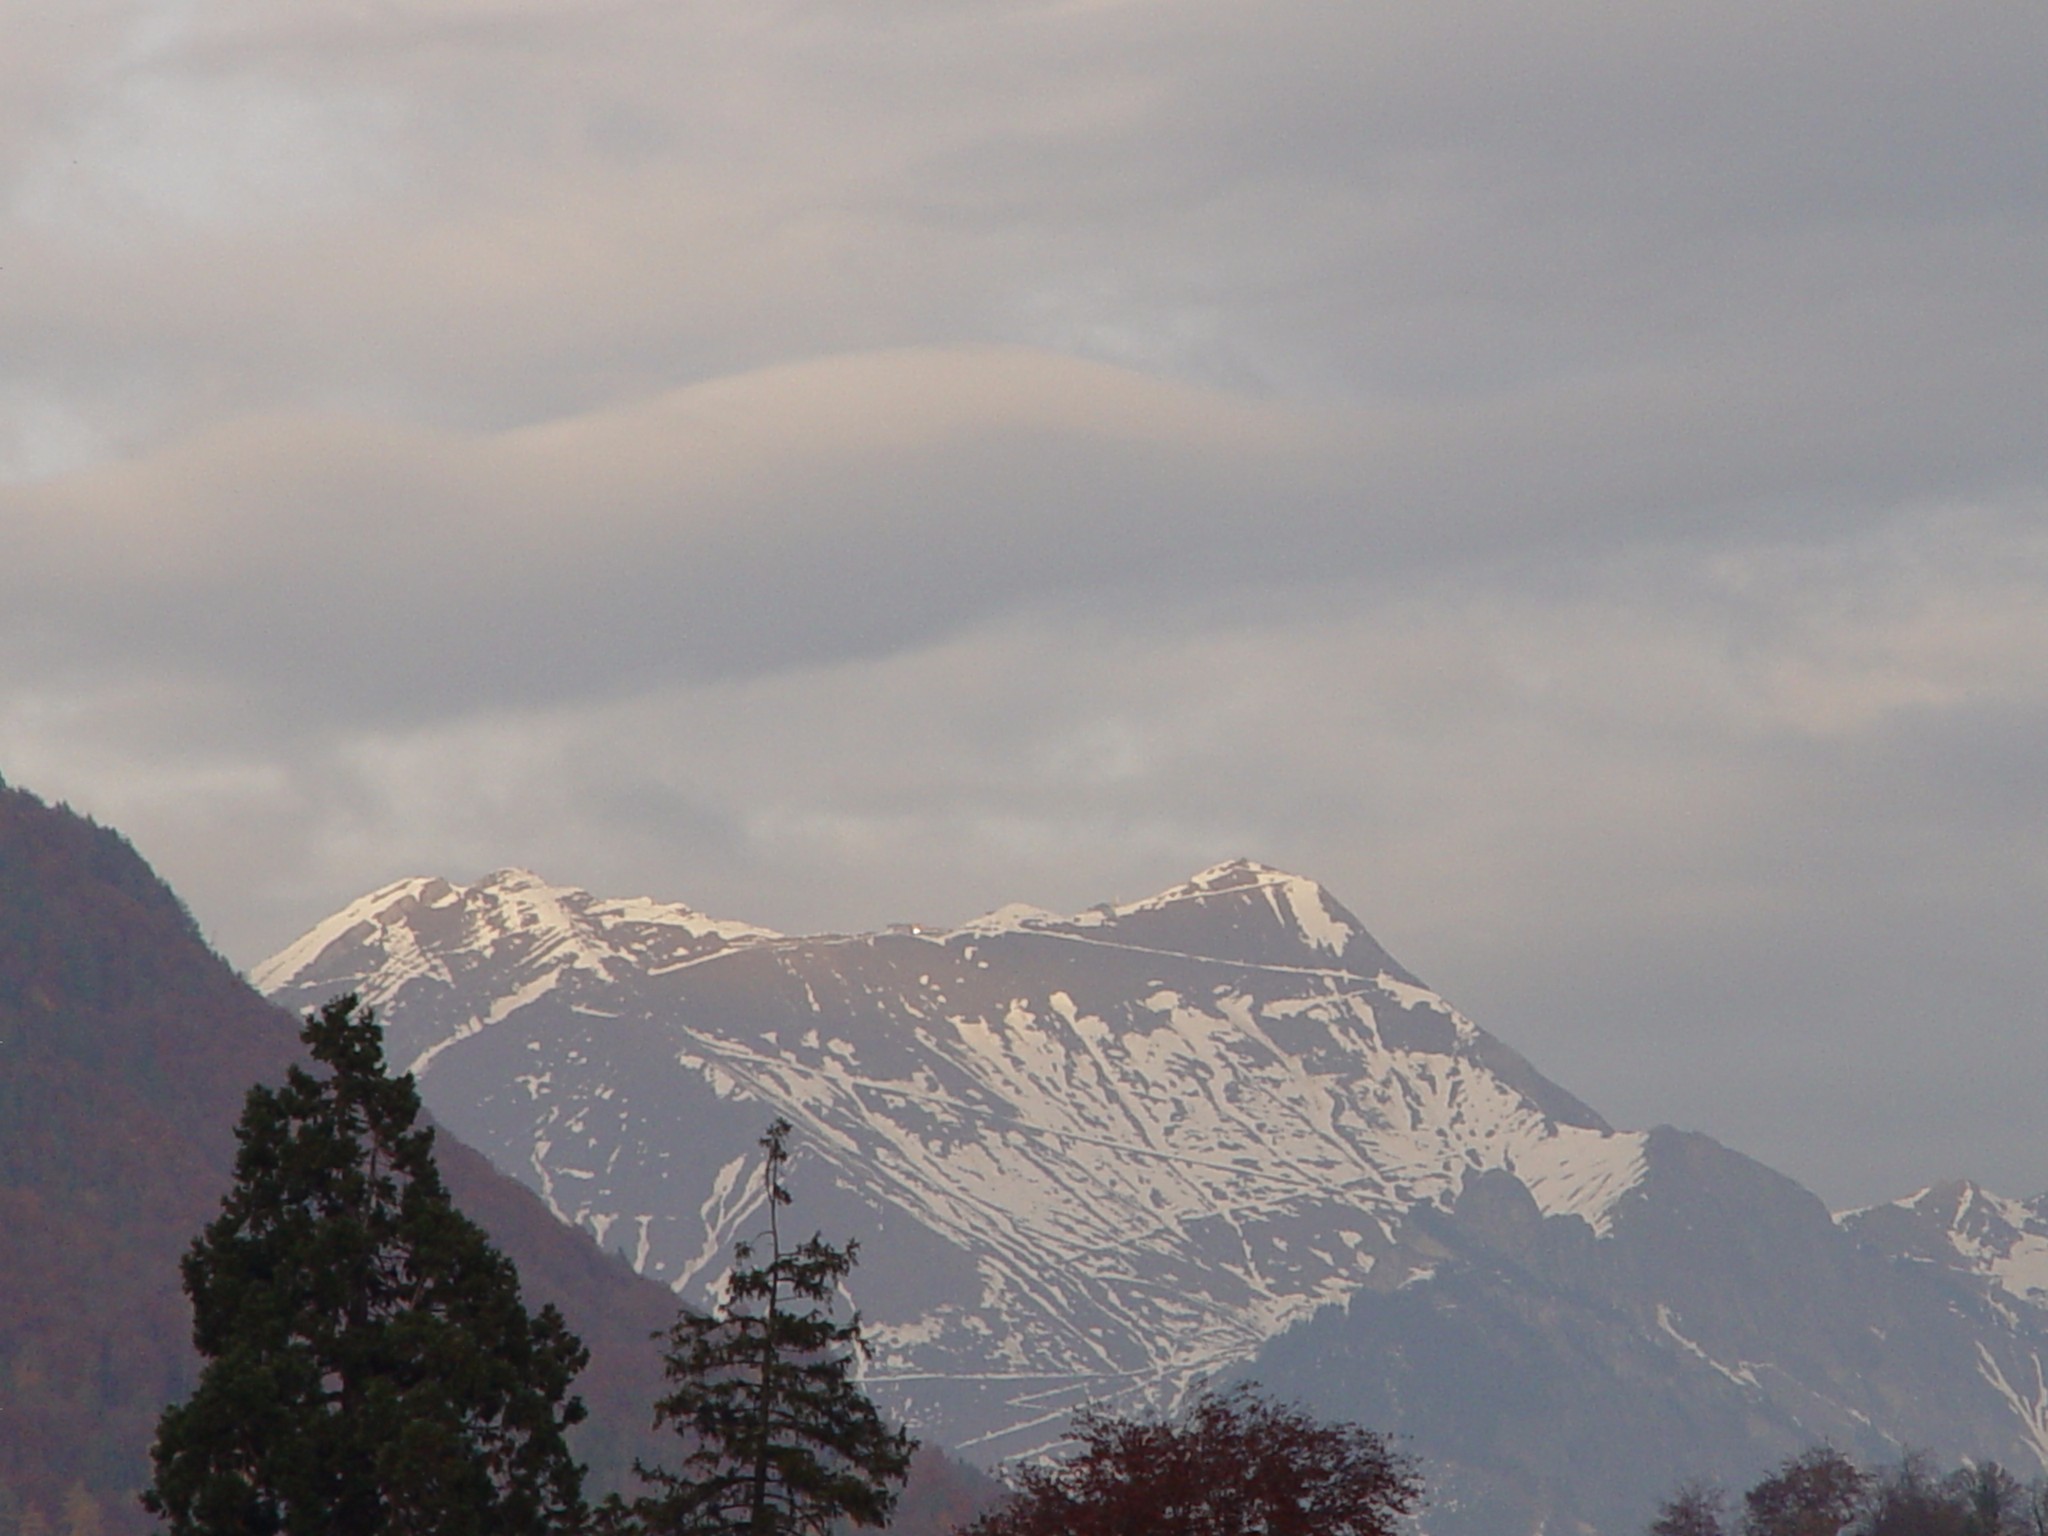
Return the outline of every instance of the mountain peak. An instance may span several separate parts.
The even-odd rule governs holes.
[[[1137,901],[1103,904],[1065,916],[1024,903],[1003,906],[952,931],[964,938],[1010,932],[1091,934],[1093,941],[1232,963],[1337,971],[1371,981],[1385,975],[1406,986],[1419,983],[1381,948],[1355,916],[1316,881],[1249,859],[1239,858],[1212,865],[1180,883]]]
[[[1212,865],[1190,877],[1187,884],[1208,887],[1278,876],[1291,879],[1300,878],[1271,865],[1245,857],[1236,857]]]
[[[471,889],[508,891],[574,889],[556,887],[531,870],[520,866],[507,866],[491,872],[477,880]]]
[[[734,945],[780,938],[772,929],[710,917],[692,908],[643,897],[604,899],[578,887],[554,885],[528,869],[506,866],[464,887],[439,876],[414,876],[394,882],[357,899],[255,968],[250,980],[268,995],[283,990],[356,991],[367,1002],[381,1007],[404,983],[423,976],[453,987],[450,954],[492,955],[517,951],[536,977],[580,970],[603,976],[616,962],[672,963]]]
[[[1341,957],[1354,937],[1364,934],[1363,926],[1317,881],[1241,857],[1208,868],[1191,877],[1187,882],[1155,897],[1139,907],[1240,892],[1264,892],[1273,905],[1276,916],[1312,946]]]
[[[1361,922],[1318,881],[1241,856],[1209,867],[1142,901],[1112,907],[1093,920],[1127,930],[1156,930],[1163,946],[1228,958],[1332,969],[1370,979],[1385,975],[1410,986],[1417,983],[1374,939]],[[1223,951],[1211,947],[1233,934],[1237,936]]]

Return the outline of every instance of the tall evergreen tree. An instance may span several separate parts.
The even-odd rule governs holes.
[[[685,1308],[668,1334],[666,1372],[675,1389],[656,1404],[656,1419],[693,1443],[682,1475],[642,1466],[641,1475],[662,1490],[634,1505],[638,1523],[653,1536],[820,1536],[838,1519],[875,1527],[887,1522],[916,1444],[905,1432],[889,1429],[855,1378],[866,1351],[857,1314],[842,1322],[833,1313],[839,1287],[858,1259],[856,1242],[837,1250],[817,1235],[785,1251],[778,1213],[792,1199],[783,1181],[791,1126],[778,1117],[764,1136],[768,1248],[759,1262],[753,1243],[739,1243],[721,1302],[710,1314]]]
[[[437,1170],[412,1077],[388,1075],[374,1015],[348,995],[307,1017],[302,1037],[324,1076],[293,1067],[282,1089],[252,1088],[240,1125],[235,1184],[182,1265],[198,1349],[207,1361],[193,1397],[163,1413],[154,1450],[155,1478],[143,1501],[179,1536],[536,1536],[582,1524],[581,1468],[570,1456],[563,1433],[584,1411],[566,1390],[587,1356],[551,1305],[531,1317],[521,1302],[514,1267],[452,1203]]]

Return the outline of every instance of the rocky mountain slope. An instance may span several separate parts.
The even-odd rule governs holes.
[[[1249,1355],[1263,1341],[1374,1276],[1397,1281],[1407,1260],[1399,1232],[1411,1208],[1448,1201],[1476,1170],[1512,1170],[1547,1213],[1576,1215],[1597,1230],[1642,1171],[1643,1137],[1618,1134],[1398,968],[1352,917],[1312,883],[1251,864],[1227,864],[1147,901],[1071,917],[1011,908],[957,929],[791,939],[650,902],[606,902],[509,870],[469,888],[413,880],[366,897],[262,968],[256,982],[291,1006],[353,988],[382,1008],[396,1060],[411,1062],[437,1115],[642,1270],[692,1294],[713,1279],[732,1238],[757,1220],[752,1140],[770,1111],[789,1116],[818,1167],[798,1180],[833,1188],[826,1225],[868,1236],[858,1289],[881,1355],[872,1379],[935,1437],[991,1455],[1030,1453],[1057,1437],[1064,1413],[1083,1402],[1158,1403]]]
[[[1232,862],[1147,900],[1070,916],[1009,907],[963,926],[793,938],[651,900],[608,901],[508,869],[469,886],[408,879],[356,901],[261,968],[257,984],[295,1008],[353,988],[382,1008],[395,1058],[412,1065],[436,1114],[639,1269],[690,1295],[713,1283],[731,1239],[756,1222],[753,1139],[770,1113],[797,1124],[809,1220],[865,1245],[856,1287],[880,1348],[871,1382],[925,1433],[988,1460],[1042,1450],[1081,1402],[1158,1407],[1203,1378],[1249,1369],[1335,1413],[1410,1434],[1438,1481],[1432,1531],[1619,1530],[1640,1524],[1657,1496],[1688,1471],[1740,1478],[1817,1437],[1880,1456],[1907,1444],[2032,1468],[2048,1453],[2047,1322],[2029,1286],[2048,1283],[2048,1223],[2031,1207],[1937,1194],[1837,1221],[1805,1190],[1700,1136],[1616,1131],[1403,970],[1344,908],[1311,880]]]
[[[187,911],[118,834],[0,784],[0,1533],[20,1527],[115,1533],[150,1529],[134,1496],[146,1478],[156,1415],[197,1377],[178,1260],[217,1206],[231,1174],[235,1125],[250,1084],[278,1080],[300,1053],[294,1019],[265,1001],[205,946]],[[577,1387],[593,1415],[574,1435],[597,1488],[635,1489],[633,1456],[674,1460],[674,1439],[650,1434],[651,1405],[662,1384],[651,1332],[674,1318],[674,1297],[569,1227],[442,1127],[436,1153],[454,1196],[516,1261],[529,1300],[554,1300],[593,1353]],[[929,1456],[921,1462],[900,1531],[935,1536],[990,1493],[987,1481]]]
[[[1994,1459],[2026,1476],[2044,1466],[2042,1363],[2048,1349],[2048,1317],[2004,1287],[1965,1228],[1948,1225],[1956,1202],[1924,1196],[1839,1221],[1798,1185],[1704,1137],[1660,1129],[1649,1136],[1644,1181],[1615,1207],[1608,1230],[1598,1237],[1575,1222],[1547,1219],[1512,1181],[1493,1175],[1470,1181],[1448,1210],[1417,1210],[1412,1241],[1435,1259],[1429,1271],[1395,1292],[1369,1288],[1265,1346],[1245,1373],[1287,1383],[1321,1414],[1399,1425],[1432,1455],[1439,1527],[1461,1530],[1637,1530],[1682,1477],[1704,1476],[1741,1488],[1790,1451],[1824,1440],[1874,1466],[1917,1448],[1947,1459]]]

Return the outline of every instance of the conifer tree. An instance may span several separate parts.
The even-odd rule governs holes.
[[[581,1468],[570,1456],[563,1433],[584,1411],[566,1390],[587,1356],[551,1305],[532,1317],[521,1302],[514,1265],[453,1205],[437,1170],[412,1077],[388,1075],[374,1015],[348,995],[307,1017],[302,1037],[324,1076],[293,1067],[283,1088],[252,1088],[240,1125],[235,1180],[218,1217],[194,1244],[182,1267],[204,1369],[193,1397],[163,1413],[154,1450],[155,1478],[143,1501],[181,1536],[539,1536],[582,1524]]]
[[[651,1536],[820,1536],[838,1520],[874,1527],[887,1522],[916,1445],[905,1432],[889,1429],[857,1383],[856,1369],[867,1353],[857,1314],[839,1322],[833,1308],[841,1284],[858,1259],[856,1242],[838,1250],[816,1235],[788,1250],[781,1245],[779,1211],[792,1199],[783,1181],[791,1126],[778,1117],[763,1137],[768,1249],[758,1262],[754,1244],[738,1243],[722,1299],[710,1314],[685,1308],[668,1334],[664,1369],[674,1389],[656,1404],[656,1426],[671,1426],[692,1445],[681,1474],[640,1466],[640,1475],[661,1489],[633,1506],[638,1523]]]

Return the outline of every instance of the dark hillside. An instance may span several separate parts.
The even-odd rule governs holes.
[[[134,1495],[147,1476],[147,1451],[161,1407],[188,1391],[197,1373],[177,1264],[198,1229],[213,1216],[232,1169],[234,1125],[251,1084],[276,1081],[300,1052],[293,1020],[260,998],[202,940],[188,913],[121,836],[21,791],[0,787],[0,1536],[46,1521],[62,1536],[145,1529]],[[624,1484],[632,1454],[663,1454],[645,1428],[659,1379],[651,1333],[672,1318],[672,1297],[550,1216],[535,1197],[444,1132],[437,1151],[455,1197],[517,1262],[528,1301],[555,1300],[593,1354],[577,1388],[592,1410],[578,1442],[598,1489]],[[980,1481],[929,1458],[905,1511],[972,1501]]]
[[[119,836],[16,790],[0,790],[0,1232],[0,1478],[22,1503],[56,1515],[67,1492],[79,1487],[100,1499],[114,1525],[138,1523],[126,1507],[146,1468],[145,1450],[162,1402],[189,1389],[193,1368],[176,1262],[226,1186],[241,1095],[255,1079],[280,1075],[297,1044],[279,1016],[250,997],[229,968],[204,948],[188,915]]]

